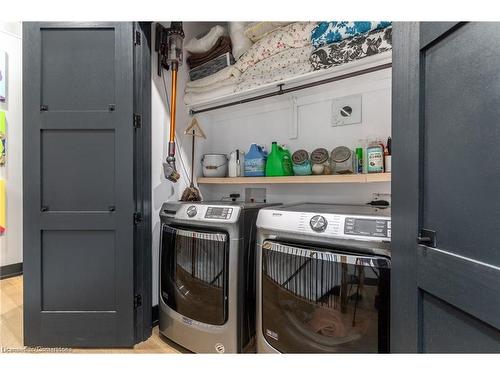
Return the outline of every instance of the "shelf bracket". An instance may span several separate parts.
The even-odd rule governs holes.
[[[291,96],[290,99],[290,109],[291,121],[289,121],[289,139],[297,139],[298,137],[298,108],[297,99],[295,96]]]

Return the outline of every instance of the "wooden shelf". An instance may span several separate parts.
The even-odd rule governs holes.
[[[219,178],[199,177],[197,180],[198,184],[229,184],[238,185],[245,184],[249,185],[254,184],[324,184],[347,183],[364,183],[387,182],[391,182],[391,173],[374,173],[372,174],[335,175],[322,175],[300,176],[272,177],[225,177]]]

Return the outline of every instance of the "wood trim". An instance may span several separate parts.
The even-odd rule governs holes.
[[[20,263],[16,263],[8,265],[5,265],[0,267],[0,280],[20,275],[23,273],[23,264],[21,261]]]
[[[333,175],[290,176],[276,177],[201,177],[197,179],[198,184],[230,184],[234,185],[249,184],[322,184],[345,183],[362,183],[385,182],[391,182],[391,173],[374,173],[372,174]]]

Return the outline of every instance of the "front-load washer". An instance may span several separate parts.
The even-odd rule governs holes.
[[[228,202],[205,202],[189,203],[164,203],[160,213],[161,222],[159,306],[159,330],[166,337],[189,350],[198,353],[233,353],[255,351],[255,242],[256,232],[255,223],[259,209],[271,205],[267,204]]]
[[[391,230],[390,209],[363,205],[298,204],[286,206],[266,208],[260,211],[257,222],[257,352],[262,353],[383,353],[389,351],[390,246]]]

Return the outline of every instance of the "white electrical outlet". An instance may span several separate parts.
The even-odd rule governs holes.
[[[353,95],[332,100],[332,115],[331,122],[332,126],[341,126],[353,124],[361,123],[362,119],[361,113],[362,105],[362,95]]]

